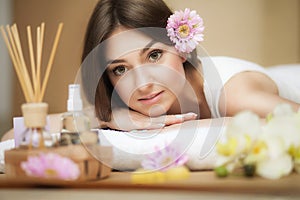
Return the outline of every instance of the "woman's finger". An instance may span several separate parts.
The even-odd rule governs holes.
[[[193,113],[189,113],[173,115],[167,115],[156,117],[152,117],[152,118],[133,111],[128,112],[130,113],[119,112],[115,112],[114,118],[109,122],[106,122],[102,124],[110,128],[126,131],[136,130],[147,129],[159,129],[169,125],[176,124],[191,120],[195,120],[197,118],[197,114]]]
[[[152,123],[164,123],[166,125],[170,125],[185,122],[183,121],[195,120],[197,118],[197,114],[193,113],[188,113],[184,114],[170,115],[161,116],[154,119],[152,117],[153,121]]]

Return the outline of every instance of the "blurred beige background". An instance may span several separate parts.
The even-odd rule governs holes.
[[[182,0],[164,0],[174,10],[188,7],[197,10],[204,20],[205,24],[205,40],[202,44],[210,55],[219,55],[232,56],[256,62],[266,67],[280,64],[300,62],[300,0],[294,0]],[[67,90],[68,84],[73,83],[76,73],[80,66],[80,60],[86,26],[90,15],[97,0],[0,0],[0,24],[8,24],[17,23],[23,42],[27,42],[25,36],[26,26],[30,25],[35,28],[42,22],[46,22],[46,32],[43,59],[48,60],[54,37],[59,22],[64,22],[64,27],[52,70],[44,101],[49,103],[50,107],[49,113],[63,112],[66,110]],[[12,127],[12,116],[21,116],[20,105],[24,102],[24,98],[9,59],[6,48],[1,37],[0,42],[0,85],[1,100],[0,115],[0,135]]]

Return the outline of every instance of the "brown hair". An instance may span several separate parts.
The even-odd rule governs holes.
[[[82,68],[81,66],[83,89],[90,103],[94,103],[96,115],[101,121],[110,121],[111,117],[112,107],[111,109],[113,87],[105,71],[105,66],[99,67],[104,59],[103,54],[104,48],[98,49],[96,48],[99,44],[109,37],[116,28],[121,25],[127,28],[132,28],[155,27],[165,28],[167,24],[167,19],[172,13],[168,6],[161,0],[100,0],[94,10],[90,19],[85,37],[85,42],[82,57]],[[196,50],[191,54],[195,61],[196,57]],[[191,64],[185,61],[184,65],[185,69]],[[85,59],[93,54],[92,59]],[[168,35],[165,31],[164,36]]]

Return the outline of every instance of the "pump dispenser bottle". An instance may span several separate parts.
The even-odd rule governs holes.
[[[80,134],[86,132],[90,131],[90,122],[88,117],[84,114],[83,109],[83,105],[80,94],[80,85],[78,84],[70,84],[68,89],[69,89],[67,105],[67,112],[62,115],[61,120],[61,134],[60,145],[64,145],[77,144],[81,143],[80,138]]]

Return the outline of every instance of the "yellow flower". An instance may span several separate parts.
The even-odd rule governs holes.
[[[295,159],[299,159],[300,161],[300,145],[299,147],[295,147],[295,145],[291,145],[288,151],[289,154]]]
[[[188,168],[184,166],[179,166],[181,167],[175,167],[171,168],[166,171],[158,171],[150,172],[146,170],[142,169],[140,169],[133,173],[131,177],[131,182],[134,184],[157,184],[164,183],[167,181],[183,180],[189,178],[190,174],[190,172]]]
[[[166,180],[166,174],[162,172],[158,171],[150,172],[146,170],[140,169],[139,169],[131,175],[131,182],[134,184],[153,184],[164,183]]]
[[[217,146],[217,152],[222,155],[226,156],[230,156],[235,154],[236,152],[237,144],[238,146],[237,139],[233,138],[230,138],[227,143],[218,143]]]
[[[190,172],[188,168],[184,166],[179,166],[181,167],[177,167],[171,168],[165,172],[167,180],[183,180],[189,178],[190,174]]]
[[[252,164],[256,163],[261,160],[265,159],[266,155],[267,157],[267,152],[268,148],[265,142],[263,141],[257,141],[253,146],[249,153],[245,159],[245,164]]]

